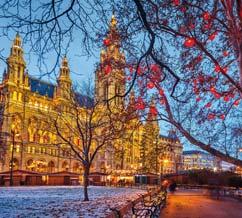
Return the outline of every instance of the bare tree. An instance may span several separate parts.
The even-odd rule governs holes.
[[[90,169],[94,162],[97,161],[97,155],[101,150],[107,153],[107,148],[110,147],[115,146],[115,140],[120,138],[125,129],[124,122],[125,124],[125,116],[119,109],[109,106],[102,101],[95,100],[91,86],[90,84],[82,89],[81,96],[77,91],[71,90],[71,93],[66,92],[65,100],[56,106],[57,113],[54,113],[47,117],[46,121],[49,130],[51,129],[56,135],[57,140],[54,144],[59,147],[61,146],[66,148],[71,151],[70,155],[80,161],[84,170],[84,201],[88,201],[88,189]],[[111,107],[113,110],[109,111]]]

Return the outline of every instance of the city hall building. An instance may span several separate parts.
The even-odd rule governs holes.
[[[14,170],[21,170],[42,173],[49,173],[68,172],[81,174],[83,171],[82,163],[72,153],[71,149],[67,146],[61,145],[61,139],[54,133],[45,128],[43,121],[50,113],[54,113],[56,109],[60,105],[66,105],[65,112],[68,117],[68,107],[64,94],[66,89],[71,90],[72,82],[67,57],[63,58],[56,84],[52,84],[43,80],[31,76],[31,72],[27,73],[22,44],[21,37],[17,34],[13,42],[7,62],[7,68],[4,72],[0,86],[0,107],[1,111],[0,124],[0,172],[6,172],[10,170],[12,160]],[[176,172],[181,168],[182,160],[182,146],[174,132],[172,132],[167,136],[159,136],[160,129],[157,121],[148,120],[142,124],[137,115],[132,121],[133,124],[140,123],[135,129],[126,134],[132,134],[132,137],[123,138],[113,142],[114,146],[117,144],[122,147],[123,155],[117,155],[114,151],[106,150],[105,147],[97,155],[91,168],[91,172],[104,173],[108,175],[131,175],[137,173],[172,173]],[[107,99],[117,94],[121,94],[125,92],[125,73],[124,69],[116,69],[113,66],[109,73],[104,73],[102,69],[98,68],[95,75],[95,99],[82,100],[89,97],[80,95],[80,110],[86,104],[92,105],[91,101],[99,100],[103,98]],[[117,22],[114,16],[112,16],[107,37],[111,41],[104,46],[101,51],[100,58],[100,65],[110,58],[125,63],[125,58],[120,49],[120,37],[117,28]],[[135,95],[132,91],[128,99],[120,98],[114,98],[115,104],[122,105],[123,109],[132,109],[135,99]],[[149,159],[148,157],[154,157],[154,145],[159,152],[155,157],[155,163],[153,158]],[[58,147],[56,142],[60,142]]]

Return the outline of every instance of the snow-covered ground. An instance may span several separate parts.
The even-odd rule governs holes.
[[[20,218],[55,217],[68,217],[73,218],[77,217],[90,218],[90,217],[101,218],[110,213],[110,208],[119,207],[126,204],[128,200],[133,200],[139,196],[137,195],[145,192],[145,191],[136,189],[124,188],[102,187],[89,187],[89,192],[90,202],[83,202],[83,188],[80,186],[60,186],[56,187],[48,186],[43,186],[41,187],[0,187],[0,218],[11,218],[16,217]]]

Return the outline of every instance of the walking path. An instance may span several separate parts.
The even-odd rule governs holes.
[[[209,196],[206,190],[180,190],[173,194],[169,194],[166,207],[162,210],[160,218],[242,218],[242,203],[237,200],[231,199],[225,198],[227,199],[221,199],[217,200]]]

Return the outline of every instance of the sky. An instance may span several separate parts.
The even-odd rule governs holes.
[[[81,48],[79,48],[78,42],[74,42],[70,49],[72,51],[67,53],[67,57],[68,59],[71,72],[71,76],[74,82],[75,81],[77,80],[81,82],[86,81],[90,76],[94,78],[95,62],[96,64],[99,60],[99,54],[97,50],[95,51],[95,55],[91,56],[92,57],[83,56],[81,52]],[[29,55],[25,53],[24,57],[26,62],[27,68],[30,75],[38,77],[42,75],[46,73],[44,71],[40,72],[40,70],[37,66],[37,56],[32,54]],[[6,58],[9,56],[11,47],[16,33],[12,33],[11,32],[12,38],[10,39],[6,37],[1,37],[0,46],[1,55]],[[49,67],[50,70],[56,60],[57,59],[49,54],[50,58],[46,61],[46,63]],[[6,67],[6,62],[5,64],[2,60],[0,63],[0,78],[2,78],[2,76],[3,72]],[[28,51],[29,50],[29,46],[27,42],[23,42],[23,46],[24,51]],[[53,82],[55,82],[49,78],[50,77],[46,77],[42,79]],[[58,74],[59,67],[57,67],[56,72]]]

